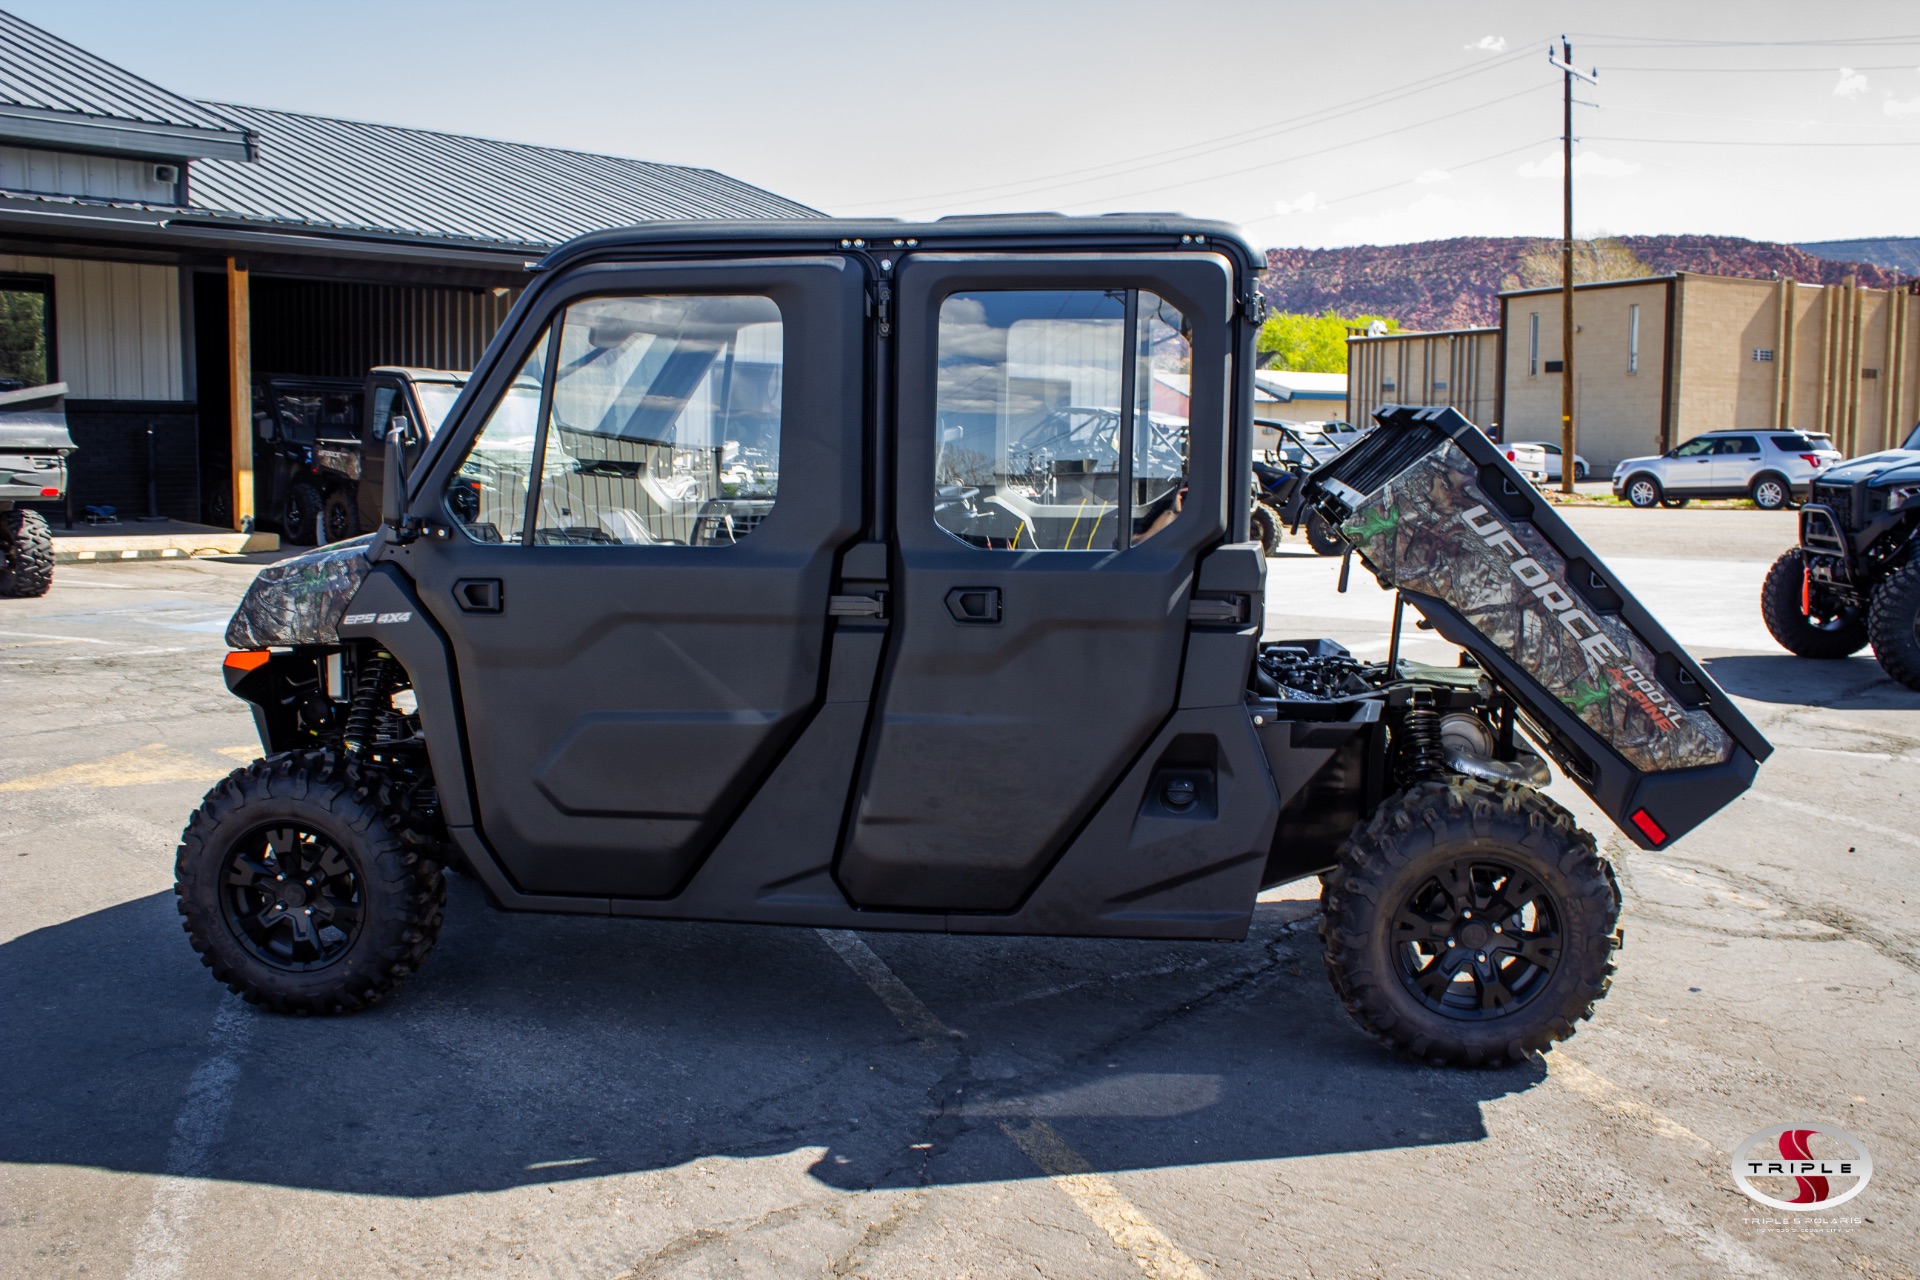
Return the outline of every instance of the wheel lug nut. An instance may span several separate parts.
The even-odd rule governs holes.
[[[1471,910],[1469,909],[1463,911],[1463,918],[1467,919],[1471,919],[1473,914]]]
[[[1480,962],[1485,962],[1486,958],[1485,953],[1477,953],[1476,960]]]
[[[1499,934],[1503,932],[1502,926],[1498,924],[1493,926],[1493,933]]]
[[[303,910],[305,915],[310,916],[313,914],[311,908],[304,908]]]
[[[285,906],[283,902],[277,902],[274,909],[277,911],[285,911]]]
[[[1457,947],[1457,939],[1449,938],[1446,945],[1450,949]]]
[[[286,878],[284,874],[276,874],[276,881],[284,881]]]

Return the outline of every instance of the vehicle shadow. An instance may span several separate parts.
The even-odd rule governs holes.
[[[1729,655],[1702,659],[1703,668],[1729,693],[1756,701],[1843,710],[1910,710],[1920,703],[1920,695],[1888,677],[1869,653],[1838,660],[1806,659],[1783,653]]]
[[[1265,921],[1245,945],[862,935],[953,1035],[916,1040],[814,930],[503,915],[490,910],[470,882],[455,881],[447,932],[423,971],[383,1006],[352,1017],[303,1020],[244,1010],[231,1072],[203,1071],[216,1011],[229,1000],[184,944],[170,894],[149,895],[0,945],[5,1012],[2,1160],[151,1173],[169,1172],[169,1142],[204,1141],[186,1171],[208,1178],[363,1194],[436,1196],[683,1165],[702,1157],[749,1157],[816,1148],[813,1176],[837,1188],[912,1186],[1040,1176],[1008,1134],[1042,1119],[1096,1169],[1119,1170],[1460,1142],[1485,1136],[1479,1104],[1541,1080],[1538,1064],[1497,1072],[1436,1070],[1391,1058],[1351,1026],[1328,990],[1308,931]]]

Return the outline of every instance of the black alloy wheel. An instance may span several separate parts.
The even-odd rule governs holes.
[[[1252,539],[1260,544],[1263,556],[1272,556],[1277,548],[1280,537],[1277,518],[1271,509],[1257,502],[1250,513],[1249,530]]]
[[[319,491],[313,484],[299,483],[292,486],[288,493],[279,519],[281,539],[292,545],[307,545],[311,543],[317,530],[316,522],[319,516],[322,503]]]
[[[236,941],[260,962],[288,972],[309,972],[336,963],[352,946],[364,923],[361,878],[345,852],[322,832],[287,823],[250,832],[232,845],[222,873],[224,918]]]
[[[1762,619],[1770,633],[1783,648],[1800,657],[1815,659],[1845,659],[1870,643],[1867,610],[1838,596],[1830,587],[1810,581],[1804,551],[1796,546],[1783,553],[1771,566],[1763,582],[1761,597]]]
[[[324,545],[346,540],[358,535],[358,516],[355,491],[345,488],[336,488],[326,495],[317,517],[317,543]]]
[[[1452,1018],[1471,1020],[1505,1016],[1541,995],[1559,962],[1562,944],[1561,913],[1544,885],[1510,863],[1492,857],[1459,857],[1432,874],[1410,894],[1390,921],[1397,974],[1410,993],[1430,1009]]]
[[[1305,532],[1310,546],[1320,556],[1335,556],[1344,554],[1349,548],[1348,544],[1318,511],[1309,511],[1305,523]]]

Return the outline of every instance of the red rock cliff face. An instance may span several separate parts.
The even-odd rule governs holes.
[[[1263,290],[1275,309],[1298,313],[1383,314],[1397,318],[1405,328],[1428,330],[1490,325],[1497,321],[1497,293],[1537,277],[1543,266],[1552,266],[1551,278],[1557,280],[1557,242],[1530,238],[1466,237],[1392,246],[1270,250]],[[1662,274],[1678,271],[1763,279],[1790,277],[1803,282],[1835,284],[1854,274],[1862,286],[1882,288],[1903,282],[1898,274],[1872,265],[1819,259],[1796,247],[1721,236],[1619,236],[1607,275]],[[1620,259],[1637,259],[1644,270],[1617,271]]]

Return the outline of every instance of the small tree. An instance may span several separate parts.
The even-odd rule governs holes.
[[[1262,367],[1289,371],[1343,373],[1347,372],[1347,338],[1351,330],[1364,329],[1378,319],[1390,332],[1399,329],[1397,320],[1373,315],[1342,317],[1330,308],[1320,316],[1279,312],[1268,319],[1257,337],[1257,351],[1263,358]]]

